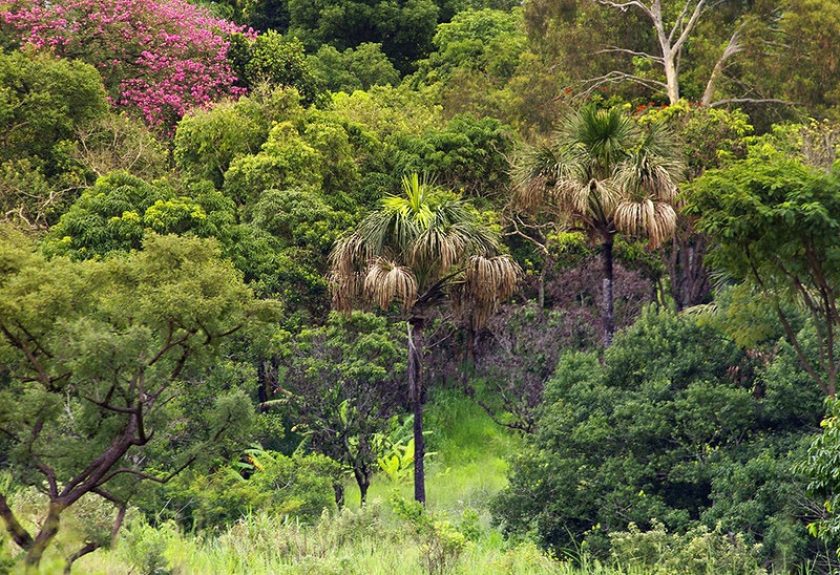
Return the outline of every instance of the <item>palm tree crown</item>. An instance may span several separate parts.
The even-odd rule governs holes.
[[[676,213],[672,205],[676,197],[678,176],[682,171],[682,164],[672,137],[664,127],[654,124],[644,130],[629,116],[616,108],[605,110],[587,107],[566,117],[551,144],[528,149],[523,153],[514,169],[519,201],[530,207],[540,206],[551,210],[571,228],[606,238],[619,232],[648,239],[653,248],[672,236],[676,223]]]
[[[339,240],[331,253],[331,283],[335,307],[347,308],[360,298],[373,302],[385,310],[394,302],[400,303],[406,312],[414,313],[447,297],[457,306],[468,303],[475,314],[484,317],[493,310],[500,300],[510,296],[514,290],[519,269],[516,263],[506,255],[500,255],[498,236],[480,220],[479,215],[455,194],[421,181],[417,174],[403,177],[401,195],[386,196],[382,201],[380,208],[366,217],[354,233]]]

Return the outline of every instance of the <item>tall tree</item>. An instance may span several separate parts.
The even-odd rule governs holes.
[[[840,291],[840,254],[837,249],[837,230],[840,225],[840,180],[836,172],[827,172],[806,163],[806,153],[798,157],[790,150],[779,150],[767,143],[750,150],[747,158],[722,169],[709,171],[690,187],[689,210],[698,216],[698,229],[713,239],[709,257],[712,264],[733,280],[745,283],[772,306],[803,368],[827,396],[835,398],[840,367],[836,342],[840,318],[836,302]],[[805,325],[791,311],[792,307],[801,311],[809,319]]]
[[[787,106],[793,93],[785,88],[787,81],[785,67],[794,53],[798,56],[814,37],[824,35],[819,31],[792,31],[788,23],[787,2],[772,0],[764,2],[744,2],[733,0],[533,0],[526,4],[526,19],[531,37],[543,52],[554,57],[587,94],[620,85],[624,97],[652,99],[673,104],[682,99],[714,107],[734,104]]]
[[[59,0],[48,2],[16,0],[5,4],[0,19],[11,41],[38,49],[47,49],[61,57],[81,60],[97,68],[114,103],[141,115],[148,124],[169,133],[187,110],[205,105],[229,95],[238,95],[243,91],[235,86],[237,79],[228,60],[231,34],[242,31],[242,27],[214,17],[204,8],[183,0],[173,0],[163,3],[152,0],[113,1],[91,0]]]
[[[146,238],[145,250],[103,260],[78,262],[63,258],[45,259],[27,242],[7,229],[0,228],[0,364],[0,442],[5,466],[19,483],[35,486],[47,496],[48,504],[35,534],[22,525],[11,509],[5,487],[0,493],[0,515],[13,541],[25,551],[27,565],[36,565],[59,531],[62,513],[85,497],[102,497],[122,509],[138,480],[166,481],[182,469],[226,446],[248,422],[252,409],[246,395],[237,389],[219,389],[208,395],[202,384],[222,353],[224,339],[245,326],[253,326],[258,305],[231,264],[220,259],[217,248],[207,240],[159,236]],[[117,513],[117,528],[123,514]]]
[[[388,196],[382,200],[380,208],[366,217],[354,232],[338,241],[331,254],[332,273],[331,280],[335,308],[350,309],[363,299],[372,302],[385,311],[398,303],[408,323],[408,384],[414,419],[415,456],[414,460],[415,500],[425,503],[423,412],[425,397],[422,367],[425,352],[424,329],[433,309],[446,306],[469,315],[474,323],[483,323],[501,301],[513,294],[519,273],[518,265],[508,256],[500,254],[499,238],[481,219],[475,210],[456,195],[423,182],[414,174],[403,178],[401,195]]]
[[[624,233],[630,236],[647,238],[654,248],[673,235],[677,217],[673,205],[683,167],[670,133],[660,124],[654,124],[642,129],[633,118],[616,108],[605,110],[587,107],[580,111],[569,114],[562,124],[554,141],[545,145],[526,149],[518,159],[514,169],[518,192],[516,198],[521,208],[550,213],[553,219],[568,229],[582,231],[594,242],[600,244],[604,271],[602,296],[604,345],[609,347],[614,331],[613,290],[613,247],[616,234]]]
[[[612,71],[598,80],[596,85],[608,82],[626,80],[665,90],[669,103],[674,104],[681,98],[680,83],[680,61],[689,40],[695,32],[702,18],[712,7],[708,0],[685,0],[679,3],[666,1],[663,8],[663,0],[634,0],[617,2],[610,0],[592,0],[598,4],[623,11],[630,9],[638,10],[654,29],[657,47],[654,54],[617,46],[609,47],[605,51],[622,53],[646,59],[661,68],[665,82],[619,71]],[[703,105],[712,104],[716,84],[722,74],[727,61],[740,51],[739,32],[736,27],[709,75],[702,98]]]

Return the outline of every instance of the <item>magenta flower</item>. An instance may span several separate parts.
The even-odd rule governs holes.
[[[101,73],[112,100],[117,106],[136,110],[148,124],[168,133],[190,108],[205,106],[221,97],[242,95],[243,90],[236,86],[237,79],[227,60],[230,33],[241,32],[253,37],[254,32],[210,15],[207,11],[184,0],[52,0],[48,2],[36,0],[13,0],[7,10],[0,14],[0,22],[17,32],[20,42],[53,52],[62,57],[77,58],[94,65]]]

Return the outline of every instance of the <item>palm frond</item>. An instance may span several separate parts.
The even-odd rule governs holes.
[[[360,294],[360,283],[361,271],[367,260],[363,243],[357,234],[352,234],[339,239],[334,246],[329,256],[330,272],[328,280],[334,309],[348,311],[352,309],[353,303]]]
[[[484,325],[489,318],[503,300],[509,298],[515,291],[517,283],[522,271],[518,264],[509,255],[491,257],[479,256],[473,256],[469,259],[464,272],[464,279],[461,297],[469,304],[471,319],[476,327]]]
[[[640,201],[625,201],[618,206],[615,213],[615,219],[616,227],[622,232],[635,237],[648,237],[651,247],[658,247],[666,240],[671,238],[676,228],[677,220],[676,212],[670,204],[663,202],[655,202],[649,199],[644,199]]]
[[[410,269],[380,257],[371,263],[364,280],[364,293],[370,300],[375,302],[381,309],[387,309],[395,301],[400,302],[405,310],[410,309],[416,301],[418,288],[416,278]]]

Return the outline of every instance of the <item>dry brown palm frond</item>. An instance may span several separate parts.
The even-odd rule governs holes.
[[[676,179],[666,166],[629,162],[619,168],[614,178],[617,186],[621,188],[628,197],[646,197],[656,201],[673,202],[676,198],[678,189]]]
[[[328,279],[330,292],[332,296],[332,305],[335,310],[348,312],[352,310],[357,300],[362,294],[362,278],[360,274],[354,273],[348,275],[344,275],[337,273],[331,273]]]
[[[664,166],[658,165],[651,172],[644,184],[644,188],[650,192],[658,201],[665,202],[672,202],[676,199],[678,191],[677,183],[669,170]]]
[[[333,307],[339,310],[348,311],[352,308],[355,301],[361,294],[361,281],[360,273],[364,264],[363,247],[358,236],[354,234],[341,238],[337,241],[330,254],[329,259],[330,266],[329,283]]]
[[[465,269],[462,296],[467,302],[473,316],[472,319],[475,326],[483,325],[501,301],[511,296],[514,292],[521,273],[520,267],[510,256],[503,255],[493,257],[473,256],[469,259]]]
[[[622,232],[635,237],[645,237],[649,239],[651,247],[657,247],[672,236],[676,228],[677,216],[672,206],[664,202],[655,202],[649,199],[644,199],[639,201],[626,201],[621,203],[616,210],[615,215],[616,226]]]
[[[417,280],[410,269],[388,260],[380,258],[373,261],[370,265],[364,280],[364,292],[367,298],[374,302],[382,309],[386,309],[395,301],[400,302],[406,312],[413,306],[417,298]]]
[[[423,232],[413,243],[409,257],[411,265],[422,264],[426,262],[435,262],[435,267],[444,274],[462,258],[467,246],[467,241],[462,235],[451,230],[446,230],[438,228],[430,228]]]
[[[524,181],[520,184],[514,187],[513,201],[519,211],[531,211],[540,207],[546,203],[549,187],[549,180],[545,176],[539,175]]]
[[[591,179],[583,182],[572,180],[561,182],[558,192],[558,202],[560,206],[577,217],[598,220],[607,220],[611,218],[622,198],[621,191],[611,180],[603,180]]]
[[[358,272],[365,263],[368,258],[364,243],[359,235],[354,234],[340,238],[337,240],[329,256],[329,263],[332,273],[342,276],[348,276]]]
[[[580,178],[580,168],[577,164],[577,158],[570,154],[570,149],[551,145],[542,145],[522,149],[514,161],[511,175],[514,186],[514,193],[513,200],[521,211],[531,211],[546,206],[551,206],[555,203],[558,186],[561,182]]]

